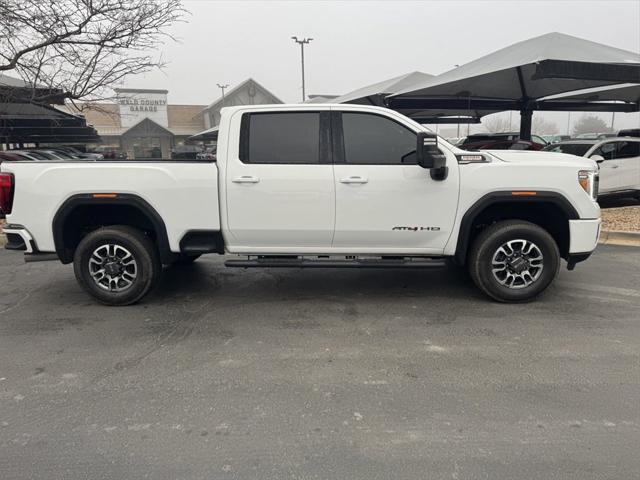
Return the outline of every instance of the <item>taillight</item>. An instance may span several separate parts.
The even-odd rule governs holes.
[[[13,200],[14,194],[14,178],[13,174],[7,173],[0,173],[0,213],[6,214],[10,214],[12,209]]]

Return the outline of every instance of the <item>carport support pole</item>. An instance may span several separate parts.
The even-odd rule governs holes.
[[[533,111],[527,108],[520,111],[521,118],[520,127],[520,139],[530,141],[531,139],[532,121]]]
[[[520,101],[521,108],[520,111],[521,119],[519,140],[524,140],[531,141],[532,118],[533,112],[530,105],[530,100],[527,92],[523,74],[521,67],[519,65],[516,69],[522,97]]]

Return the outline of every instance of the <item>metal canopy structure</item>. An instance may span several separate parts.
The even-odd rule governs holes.
[[[550,101],[574,101],[601,102],[622,102],[634,104],[640,103],[640,84],[630,84],[624,84],[580,90],[566,94],[555,95],[542,99],[543,102]]]
[[[44,97],[48,98],[48,103],[62,105],[64,104],[64,96],[62,90],[48,88],[38,85],[35,87],[20,79],[8,76],[0,72],[0,102],[6,102],[11,103],[15,102],[30,103],[33,98],[40,98]]]
[[[0,144],[49,143],[97,143],[101,140],[96,130],[92,127],[87,125],[84,118],[66,113],[49,106],[26,103],[0,103]]]
[[[412,72],[366,86],[330,100],[326,103],[344,103],[361,104],[379,106],[385,106],[385,97],[404,90],[413,85],[435,78],[433,75],[417,71]]]
[[[638,104],[593,101],[586,99],[544,99],[551,96],[584,89],[629,83],[640,83],[640,55],[634,53],[559,33],[549,33],[510,46],[432,78],[412,85],[386,98],[387,106],[399,111],[437,109],[463,111],[496,111],[519,110],[521,114],[520,137],[530,140],[532,116],[534,110],[585,111],[638,111]]]
[[[189,141],[217,141],[218,137],[219,130],[219,126],[216,126],[189,137]]]

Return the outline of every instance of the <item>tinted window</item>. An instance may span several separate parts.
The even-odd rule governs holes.
[[[355,113],[342,113],[342,121],[344,138],[345,158],[346,163],[355,164],[416,164],[416,134],[412,131],[394,121],[378,115]]]
[[[627,158],[636,157],[640,156],[640,142],[619,142],[619,146],[617,154],[617,158]]]
[[[606,160],[612,160],[617,158],[616,152],[617,148],[617,142],[609,142],[611,143],[606,143],[602,145],[593,152],[592,155],[598,155],[602,156]]]
[[[241,142],[245,144],[241,148],[241,160],[248,163],[299,164],[308,164],[319,163],[320,151],[320,114],[316,112],[283,112],[281,113],[264,113],[247,114],[243,115]]]

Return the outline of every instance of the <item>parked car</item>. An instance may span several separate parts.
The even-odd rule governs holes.
[[[26,153],[39,160],[67,160],[71,158],[59,152],[56,152],[52,150],[38,149],[28,149],[26,150],[22,150]]]
[[[88,158],[90,157],[85,157],[78,154],[74,151],[58,147],[48,147],[42,150],[47,150],[53,152],[64,159],[77,159]]]
[[[613,195],[622,196],[632,196],[640,199],[640,138],[623,138],[617,137],[603,140],[571,140],[550,145],[544,150],[554,152],[567,153],[593,159],[599,164],[599,196]]]
[[[577,139],[588,140],[596,140],[615,137],[618,135],[616,133],[606,132],[602,133],[585,133],[577,135],[573,138]]]
[[[438,136],[404,115],[388,109],[362,105],[250,105],[222,108],[217,162],[110,162],[101,165],[99,176],[82,165],[3,163],[0,167],[0,204],[7,213],[7,248],[27,253],[29,259],[54,259],[73,264],[78,283],[101,303],[126,306],[143,298],[158,281],[164,263],[189,262],[206,253],[239,255],[225,262],[227,267],[377,267],[442,267],[447,259],[466,268],[481,291],[501,303],[531,301],[552,283],[564,257],[570,270],[587,258],[596,247],[601,222],[599,205],[595,202],[597,166],[593,160],[558,153],[501,151],[471,152],[438,141]]]
[[[472,144],[476,144],[480,142],[514,141],[519,140],[520,136],[519,132],[504,132],[500,133],[481,133],[469,135],[460,143],[457,146],[466,148],[467,145]],[[531,135],[531,141],[544,146],[548,143],[539,135]]]
[[[568,140],[572,137],[569,135],[542,135],[542,137],[548,145],[549,144],[556,143],[561,141]]]
[[[97,160],[101,160],[104,158],[102,153],[95,152],[84,152],[74,147],[68,146],[57,146],[55,147],[48,147],[49,149],[58,151],[65,152],[73,158],[83,158]]]
[[[619,131],[618,133],[618,137],[631,137],[640,138],[640,128],[634,128],[630,129],[624,129]]]
[[[531,150],[536,151],[544,149],[544,145],[530,141],[520,140],[510,140],[506,141],[479,142],[465,145],[465,149],[470,150]]]
[[[0,164],[4,161],[33,161],[37,159],[23,152],[15,151],[0,151]]]

